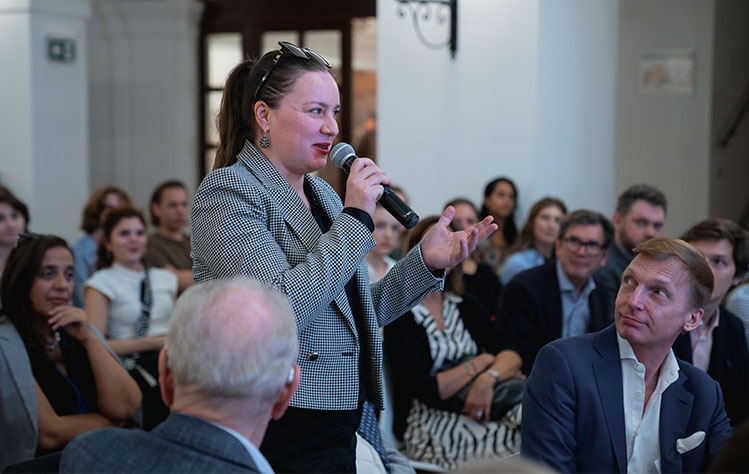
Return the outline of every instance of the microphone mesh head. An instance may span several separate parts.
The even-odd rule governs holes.
[[[348,158],[352,156],[356,157],[355,151],[352,146],[344,142],[340,142],[332,148],[330,155],[331,160],[335,166],[339,168],[343,168],[344,164]]]

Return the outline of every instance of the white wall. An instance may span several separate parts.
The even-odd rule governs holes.
[[[562,197],[573,207],[599,208],[612,199],[614,147],[614,130],[617,0],[480,0],[459,3],[457,57],[451,60],[447,50],[430,51],[415,38],[410,18],[398,18],[392,0],[378,1],[378,163],[408,192],[415,210],[422,215],[439,212],[444,202],[457,195],[465,195],[480,205],[484,184],[497,175],[508,175],[516,181],[520,193],[518,226],[522,224],[525,212],[536,199],[548,193]]]
[[[198,132],[199,128],[198,87],[198,25],[201,7],[197,0],[95,0],[91,24],[90,70],[89,74],[91,97],[91,154],[90,187],[111,183],[123,187],[138,206],[145,210],[153,188],[161,181],[174,178],[184,181],[193,192],[198,182]]]
[[[0,3],[0,63],[3,67],[0,83],[0,141],[4,148],[0,156],[0,180],[30,206],[31,230],[43,233],[53,233],[68,239],[75,237],[80,218],[80,209],[71,204],[82,200],[86,194],[88,161],[87,56],[86,19],[90,12],[90,0],[6,0]],[[76,61],[72,63],[52,62],[47,58],[47,37],[75,39],[77,51]]]
[[[669,204],[664,234],[668,236],[678,236],[691,224],[708,216],[712,77],[714,0],[626,0],[621,3],[619,49],[619,79],[617,99],[616,174],[616,193],[636,182],[647,182],[658,187],[666,194]],[[639,57],[643,51],[690,49],[695,51],[695,93],[689,96],[663,96],[643,95],[638,92],[637,71]]]
[[[618,0],[545,0],[540,2],[538,69],[537,136],[537,160],[533,168],[532,195],[537,196],[550,194],[563,198],[569,209],[588,208],[606,212],[616,197],[614,193],[615,125],[616,109]]]

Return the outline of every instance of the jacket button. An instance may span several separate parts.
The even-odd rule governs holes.
[[[311,353],[307,356],[307,360],[312,361],[314,361],[318,359],[319,357],[319,353],[315,352],[312,353]]]

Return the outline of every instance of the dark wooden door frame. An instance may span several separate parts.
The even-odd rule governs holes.
[[[352,33],[351,28],[352,18],[376,16],[376,0],[287,0],[279,2],[278,0],[203,0],[204,8],[200,26],[200,33],[198,42],[200,91],[199,100],[200,121],[199,140],[200,159],[198,172],[201,178],[206,174],[205,163],[205,153],[207,149],[205,120],[206,114],[205,94],[208,90],[206,71],[206,35],[211,33],[232,32],[242,32],[244,54],[256,57],[260,55],[262,33],[266,31],[277,31],[338,30],[342,32],[341,97],[342,105],[340,139],[349,142],[351,137],[352,73]],[[332,184],[338,191],[342,190],[345,183],[345,177],[341,173]]]

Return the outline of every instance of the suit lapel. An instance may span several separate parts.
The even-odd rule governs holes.
[[[661,472],[682,472],[682,457],[676,450],[676,439],[686,436],[685,430],[691,414],[694,396],[683,387],[687,377],[680,369],[678,379],[668,387],[662,396],[659,428]]]
[[[332,224],[340,212],[338,206],[328,196],[324,188],[317,180],[310,179],[308,175],[305,179],[322,209]],[[353,308],[350,307],[345,288],[334,298],[334,302],[345,318],[353,334],[357,334],[356,324],[353,318]],[[355,284],[357,291],[361,286],[361,265],[354,274]]]
[[[282,204],[280,210],[287,224],[290,231],[296,235],[304,245],[308,253],[314,249],[322,233],[313,216],[300,197],[289,183],[268,160],[265,156],[256,149],[251,143],[247,142],[244,148],[238,155],[239,159],[277,201]]]
[[[713,340],[710,357],[710,362],[708,368],[708,374],[717,380],[721,377],[725,375],[723,367],[729,357],[727,353],[730,346],[730,337],[728,333],[729,329],[725,308],[721,306],[719,310],[722,324],[719,322],[718,326],[714,329],[712,334]]]
[[[610,307],[608,291],[602,283],[594,279],[596,287],[591,293],[589,297],[590,321],[588,331],[591,332],[598,331],[608,326],[611,322],[613,312],[613,308]]]
[[[552,341],[561,338],[562,334],[562,308],[561,293],[559,287],[559,283],[556,270],[556,259],[546,264],[546,286],[550,291],[544,293],[544,305],[545,307],[544,314],[550,315],[548,322],[549,326],[549,334]]]
[[[624,424],[623,391],[621,369],[621,364],[614,326],[613,325],[596,336],[594,346],[602,357],[598,360],[593,362],[593,368],[609,435],[618,466],[620,472],[626,472],[627,465],[625,431]]]
[[[22,370],[9,370],[10,375],[22,399],[23,404],[28,421],[35,431],[38,429],[37,404],[35,396],[35,389],[31,366],[26,350],[12,323],[5,317],[0,317],[0,351],[5,353],[4,358],[10,363],[15,360],[18,365],[22,366]]]

